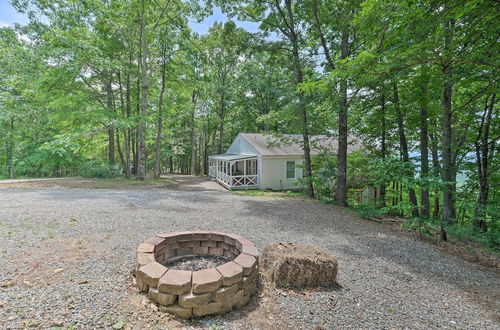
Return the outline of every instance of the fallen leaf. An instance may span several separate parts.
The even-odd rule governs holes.
[[[83,280],[81,280],[77,283],[80,284],[85,284],[89,283],[89,280],[85,279]]]
[[[58,268],[54,270],[53,273],[56,274],[57,274],[63,271],[65,269],[61,268]]]
[[[5,281],[7,282],[2,282],[0,283],[0,287],[6,288],[9,287],[11,287],[15,284],[11,281]]]
[[[124,326],[125,325],[123,321],[120,321],[116,323],[112,326],[113,328],[114,329],[122,329]]]
[[[0,301],[0,307],[4,307],[5,305],[5,303]]]

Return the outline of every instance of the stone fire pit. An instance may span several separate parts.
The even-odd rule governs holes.
[[[150,299],[163,306],[163,310],[183,318],[196,317],[212,314],[225,313],[245,305],[256,291],[257,283],[259,253],[254,244],[250,241],[238,235],[214,231],[192,231],[161,234],[148,239],[138,246],[134,271],[138,288],[143,292],[147,292]],[[169,268],[169,263],[187,256],[221,256],[226,258],[227,262],[217,267],[193,271],[178,270]]]

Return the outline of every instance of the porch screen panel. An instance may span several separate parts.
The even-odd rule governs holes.
[[[257,160],[247,160],[247,175],[256,175],[257,173],[257,167],[256,169]]]

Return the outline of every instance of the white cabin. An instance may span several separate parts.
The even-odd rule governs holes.
[[[303,178],[303,162],[302,135],[288,134],[279,139],[267,134],[239,133],[225,154],[209,156],[209,176],[213,178],[226,188],[233,189],[291,190],[304,188]],[[326,150],[334,153],[337,149],[337,141],[324,135],[310,136],[311,155],[317,154],[321,151]],[[358,147],[350,147],[350,149]]]

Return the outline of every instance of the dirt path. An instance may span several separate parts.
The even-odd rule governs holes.
[[[376,223],[362,220],[347,210],[309,201],[237,195],[206,179],[175,175],[177,184],[127,187],[108,185],[101,189],[87,188],[92,186],[73,185],[69,187],[37,183],[0,189],[0,257],[2,264],[0,275],[0,328],[51,327],[108,328],[114,325],[137,329],[152,328],[295,328],[312,329],[345,328],[446,328],[499,329],[500,275],[494,270],[464,261],[457,257],[438,251],[435,247],[390,230]],[[260,294],[246,307],[227,315],[192,321],[180,321],[158,311],[131,284],[130,271],[133,265],[134,250],[144,239],[160,232],[190,230],[195,229],[214,229],[240,234],[249,238],[261,248],[270,243],[280,241],[319,246],[339,258],[339,289],[299,292],[281,292],[262,285]]]

